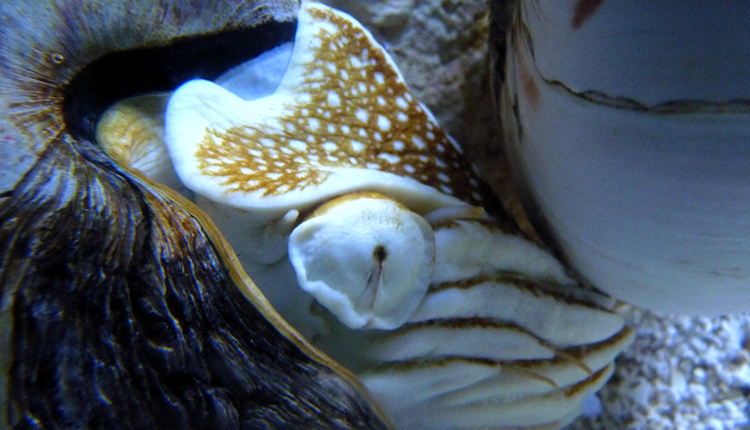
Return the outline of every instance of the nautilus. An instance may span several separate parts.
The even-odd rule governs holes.
[[[633,340],[618,301],[577,280],[579,275],[618,298],[622,296],[593,277],[560,232],[554,248],[573,265],[569,268],[541,243],[528,239],[426,106],[417,100],[385,49],[353,17],[313,1],[183,2],[140,0],[136,2],[40,2],[3,6],[2,83],[2,173],[0,185],[1,400],[0,426],[15,428],[99,427],[118,428],[383,428],[412,429],[561,428],[580,414],[582,404],[609,379],[616,356]],[[503,91],[507,132],[522,172],[535,172],[537,161],[524,151],[548,139],[534,133],[566,109],[545,100],[559,85],[534,73],[534,19],[555,8],[544,2],[527,2],[516,8],[508,43],[508,70]],[[523,180],[547,221],[555,220],[545,189],[533,175]]]

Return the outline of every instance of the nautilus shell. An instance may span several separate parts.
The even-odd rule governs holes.
[[[582,278],[617,298],[658,312],[712,315],[750,311],[750,280],[748,215],[750,211],[749,114],[747,75],[749,9],[745,2],[662,2],[635,7],[627,1],[527,1],[516,8],[507,45],[507,67],[499,73],[505,76],[501,100],[507,148],[531,218]]]
[[[585,398],[598,390],[612,374],[615,356],[632,341],[617,301],[581,285],[549,251],[525,238],[451,138],[410,91],[389,55],[367,30],[348,15],[312,1],[188,4],[143,1],[136,4],[97,2],[6,6],[7,28],[24,28],[41,16],[54,25],[36,33],[3,32],[3,174],[0,193],[2,325],[2,425],[12,427],[391,428],[416,429],[559,428],[578,416]]]

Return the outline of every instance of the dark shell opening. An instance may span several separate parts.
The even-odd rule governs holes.
[[[250,28],[229,29],[220,32],[175,38],[167,45],[120,51],[107,54],[89,64],[76,75],[65,88],[62,109],[66,128],[73,137],[94,142],[97,122],[107,108],[116,102],[138,94],[172,90],[188,80],[197,78],[211,80],[233,67],[283,43],[293,41],[297,22],[280,22],[272,21]]]

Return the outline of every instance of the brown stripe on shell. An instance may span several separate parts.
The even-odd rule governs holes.
[[[405,396],[400,402],[388,404],[396,420],[403,428],[412,428],[424,421],[431,422],[434,428],[447,429],[457,428],[506,429],[558,429],[574,419],[580,412],[580,403],[584,396],[599,389],[612,373],[613,365],[609,364],[582,380],[560,387],[555,384],[515,370],[511,367],[493,366],[485,370],[480,370],[482,363],[444,362],[445,371],[459,371],[471,367],[484,375],[474,384],[466,385],[453,381],[448,381],[447,391],[420,397]],[[410,376],[408,371],[402,373],[398,370],[367,376],[366,380],[382,381],[413,378],[419,375],[424,377],[433,368],[419,370],[415,368],[415,373]],[[509,383],[515,391],[501,389],[493,393],[487,392],[498,385]],[[424,386],[428,391],[432,387],[428,384]]]
[[[595,373],[590,377],[571,387],[565,390],[565,397],[572,397],[585,391],[592,385],[605,382],[601,380],[609,373],[614,369],[614,363],[612,363],[607,366],[601,369]]]
[[[587,358],[591,359],[598,354],[603,355],[599,362],[610,364],[618,353],[633,340],[634,332],[629,327],[605,340],[593,344],[581,345],[560,349],[561,353],[551,359],[537,360],[516,360],[509,364],[513,369],[535,376],[537,379],[555,381],[554,373],[563,372],[566,366],[572,366],[582,372],[581,376],[590,376],[596,368],[586,364]],[[579,364],[584,364],[584,368]]]
[[[557,371],[562,371],[565,366],[571,365],[578,370],[582,382],[575,385],[582,389],[581,383],[587,380],[596,380],[603,368],[592,368],[584,363],[586,356],[592,356],[598,353],[609,354],[613,356],[602,360],[606,364],[604,368],[613,366],[612,359],[620,350],[632,340],[633,334],[631,329],[627,328],[608,339],[592,344],[556,349],[557,355],[548,359],[538,359],[503,361],[474,357],[452,356],[442,356],[430,358],[419,358],[404,360],[383,362],[367,371],[372,374],[393,371],[404,372],[431,367],[439,367],[458,362],[494,367],[500,367],[505,371],[514,371],[545,383],[556,389],[568,386],[567,384],[559,385],[552,375]]]
[[[559,348],[553,344],[530,331],[520,326],[509,320],[503,320],[495,318],[477,317],[466,318],[456,317],[449,317],[405,324],[398,329],[392,332],[392,338],[396,338],[400,335],[430,327],[442,328],[448,330],[495,329],[493,330],[513,331],[527,336],[531,339],[536,340],[540,346],[548,348],[556,353],[556,355],[575,364],[587,373],[591,373],[591,369],[580,361],[578,357],[568,354],[565,348]]]
[[[501,361],[483,358],[456,356],[442,356],[433,358],[418,358],[407,360],[384,362],[373,368],[367,371],[367,373],[375,373],[393,371],[399,371],[406,372],[424,368],[445,366],[451,363],[461,362],[470,364],[516,370],[526,375],[533,375],[533,378],[546,383],[555,388],[562,388],[550,378],[537,374],[533,372],[534,368],[552,364],[558,364],[564,362],[568,362],[567,358],[563,356],[556,356],[549,359],[527,360],[517,360]],[[597,369],[596,372],[590,370],[586,372],[589,375],[585,379],[595,376],[602,369]]]
[[[607,297],[593,291],[581,290],[542,281],[530,279],[519,273],[500,272],[496,274],[481,275],[468,279],[431,285],[427,294],[432,294],[452,288],[466,290],[485,283],[496,283],[526,291],[536,297],[549,297],[563,303],[579,305],[594,309],[610,311],[596,300],[600,295],[604,300]]]
[[[391,202],[397,207],[404,210],[409,211],[409,208],[400,202],[381,193],[369,191],[361,191],[347,194],[325,201],[318,205],[310,208],[309,210],[302,212],[298,218],[298,224],[308,219],[323,215],[340,205],[359,199],[364,199],[385,200]]]
[[[517,366],[529,370],[533,369],[541,365],[556,364],[569,362],[568,357],[572,357],[582,361],[586,356],[596,353],[601,352],[609,348],[615,347],[628,344],[632,339],[634,332],[631,328],[627,327],[609,338],[596,343],[584,345],[578,345],[569,347],[562,349],[567,356],[560,356],[545,360],[518,360],[513,363]]]
[[[579,0],[576,4],[571,25],[573,29],[580,29],[597,11],[604,2],[604,0]]]

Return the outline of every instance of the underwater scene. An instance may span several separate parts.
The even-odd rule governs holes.
[[[692,0],[638,5],[620,0],[31,0],[0,6],[0,429],[261,429],[528,430],[750,429],[750,168],[750,90],[745,77],[750,55],[750,5]]]

